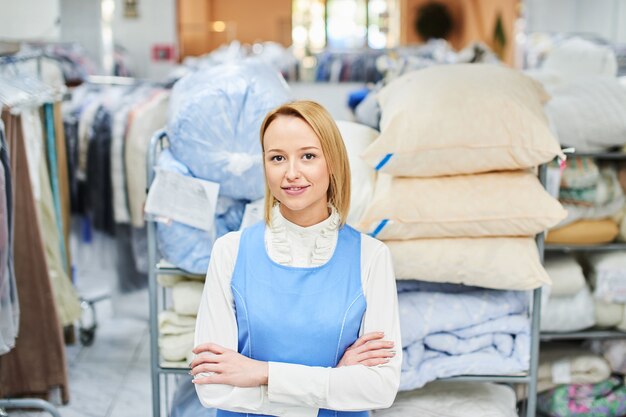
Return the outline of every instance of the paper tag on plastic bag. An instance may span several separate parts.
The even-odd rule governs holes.
[[[215,212],[220,184],[186,176],[157,168],[155,178],[150,188],[145,205],[145,212],[151,215],[170,218],[181,223],[209,232],[213,229]]]
[[[239,230],[242,230],[247,227],[260,221],[264,219],[264,207],[265,199],[260,199],[246,205],[243,216],[241,225]]]
[[[558,360],[552,364],[552,382],[555,384],[571,384],[571,373],[570,362],[567,360]]]

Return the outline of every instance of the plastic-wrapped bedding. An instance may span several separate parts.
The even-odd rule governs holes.
[[[278,72],[258,61],[247,60],[239,63],[221,65],[189,74],[176,83],[172,93],[168,126],[171,151],[176,158],[188,167],[195,177],[221,183],[220,195],[237,199],[256,200],[264,196],[263,170],[259,134],[260,126],[267,112],[290,100],[289,88]]]
[[[189,272],[197,274],[205,274],[207,270],[211,251],[214,241],[219,237],[231,231],[239,229],[247,200],[235,200],[221,195],[218,199],[215,218],[215,227],[209,232],[186,225],[179,222],[163,223],[157,222],[157,240],[159,249],[164,259],[173,264]],[[173,157],[172,153],[167,149],[160,154],[158,161],[158,166],[165,170],[178,173],[187,176],[192,176],[188,168]]]

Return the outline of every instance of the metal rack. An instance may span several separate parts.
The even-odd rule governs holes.
[[[151,380],[152,384],[152,403],[153,417],[161,417],[163,410],[169,410],[169,381],[168,376],[188,376],[189,368],[166,367],[161,365],[158,343],[159,334],[158,323],[158,314],[166,307],[166,290],[158,285],[157,275],[194,275],[158,259],[158,253],[156,245],[156,226],[154,221],[148,219],[147,224],[148,243],[149,311]],[[155,177],[154,168],[158,151],[164,148],[167,136],[164,131],[159,131],[151,138],[147,156],[147,191]],[[162,397],[162,387],[165,393]]]

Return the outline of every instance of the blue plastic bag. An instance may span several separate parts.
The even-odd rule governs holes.
[[[237,199],[256,200],[264,196],[264,177],[259,132],[262,121],[269,111],[290,100],[288,87],[281,75],[274,69],[258,61],[252,59],[233,64],[224,64],[192,73],[184,77],[174,85],[170,102],[168,132],[172,155],[189,168],[193,176],[219,183],[221,187],[220,195]]]

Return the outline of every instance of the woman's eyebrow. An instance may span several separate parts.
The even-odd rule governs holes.
[[[303,151],[302,150],[314,149],[319,150],[319,148],[314,146],[306,146],[308,147],[303,147],[297,150]],[[270,149],[266,151],[264,152],[285,152],[281,149]]]

